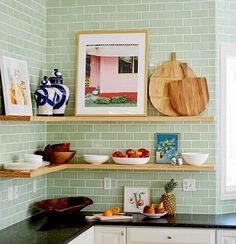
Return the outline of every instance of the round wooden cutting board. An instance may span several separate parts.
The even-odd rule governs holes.
[[[176,112],[172,105],[170,98],[168,87],[169,82],[175,80],[179,80],[184,78],[184,75],[183,70],[181,66],[181,62],[177,61],[176,58],[176,53],[171,53],[171,60],[159,66],[154,72],[150,78],[149,87],[149,95],[152,105],[160,112],[165,115],[170,116],[177,116],[181,115],[177,112]],[[192,78],[196,76],[195,72],[189,67],[187,65],[187,69],[188,77]]]

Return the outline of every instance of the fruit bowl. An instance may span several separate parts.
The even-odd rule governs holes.
[[[109,156],[107,155],[83,155],[84,160],[88,163],[93,164],[101,164],[107,162],[109,160]]]
[[[145,217],[150,218],[159,218],[167,214],[166,210],[165,212],[157,214],[154,214],[142,213]]]
[[[145,164],[149,162],[150,158],[150,157],[139,158],[135,158],[119,157],[112,157],[113,161],[117,164],[126,164],[128,165],[132,164],[130,165],[137,164]]]
[[[209,154],[207,152],[206,154],[202,153],[195,153],[197,152],[191,153],[192,152],[188,153],[183,153],[181,154],[185,162],[191,165],[198,166],[204,164],[205,162],[208,158]]]
[[[35,205],[39,208],[48,212],[61,213],[74,213],[78,212],[85,207],[89,205],[93,204],[93,201],[89,198],[81,196],[77,197],[69,197],[50,199],[46,199],[35,203]]]

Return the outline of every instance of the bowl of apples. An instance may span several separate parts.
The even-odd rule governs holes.
[[[141,148],[137,150],[131,149],[127,149],[124,153],[120,151],[116,151],[112,154],[112,158],[115,163],[118,164],[128,164],[126,165],[135,164],[145,164],[149,162],[150,158],[150,151],[144,148]]]

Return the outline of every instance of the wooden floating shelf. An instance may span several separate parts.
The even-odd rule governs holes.
[[[61,165],[51,165],[40,168],[36,170],[28,171],[19,171],[1,170],[0,173],[0,177],[8,177],[25,178],[30,178],[50,173],[55,172],[66,169],[67,167],[66,163]]]
[[[190,121],[195,122],[215,121],[215,116],[181,116],[177,117],[161,116],[148,116],[144,117],[126,116],[116,116],[118,117],[110,116],[100,116],[94,117],[86,116],[64,116],[60,117],[54,116],[6,116],[2,115],[1,117],[0,115],[0,121],[31,121],[58,122],[63,122],[96,121],[102,121],[100,122],[107,121],[117,121],[117,122],[121,121],[150,122],[161,122],[182,121]]]
[[[16,171],[2,170],[0,172],[0,177],[10,177],[27,178],[31,178],[37,176],[46,174],[59,171],[66,169],[70,169],[101,170],[137,170],[164,171],[215,171],[215,165],[213,165],[207,164],[209,165],[195,166],[189,165],[175,166],[168,164],[158,164],[152,163],[141,165],[130,165],[108,164],[99,164],[101,165],[89,164],[80,163],[76,164],[72,164],[52,165],[43,167],[33,171],[25,172]]]

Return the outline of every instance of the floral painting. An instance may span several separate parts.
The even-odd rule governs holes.
[[[179,133],[169,133],[171,134],[165,133],[156,133],[156,163],[170,163],[171,159],[175,156],[178,155],[179,147]]]
[[[125,187],[124,190],[124,211],[127,212],[143,212],[143,209],[145,206],[150,204],[150,191],[149,187]]]

